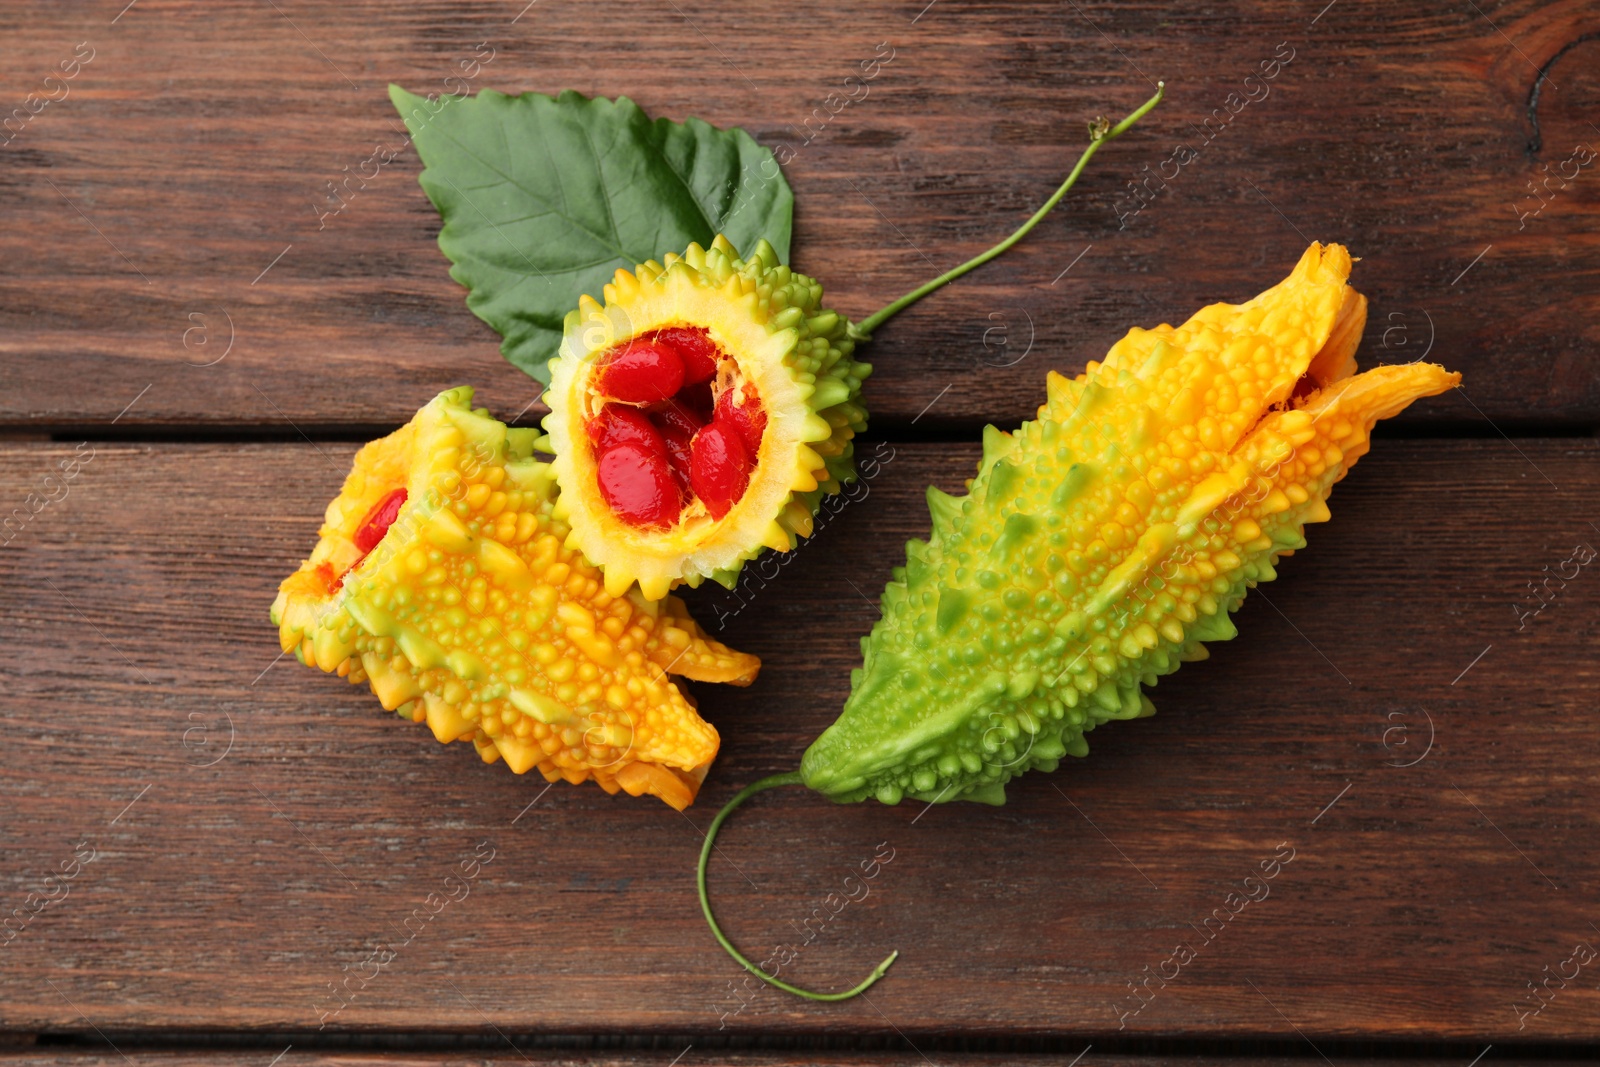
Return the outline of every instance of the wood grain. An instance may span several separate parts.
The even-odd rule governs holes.
[[[1090,759],[1014,783],[1007,807],[832,806],[794,789],[754,800],[725,831],[712,879],[729,934],[753,951],[801,939],[800,926],[882,842],[895,851],[866,898],[839,911],[791,968],[794,979],[825,988],[852,982],[892,946],[905,954],[870,1000],[816,1006],[764,991],[737,1012],[739,972],[704,930],[691,884],[700,827],[738,786],[788,767],[835,714],[900,541],[925,530],[924,485],[958,489],[977,456],[970,446],[899,445],[869,488],[726,623],[728,638],[766,661],[753,689],[695,688],[725,747],[698,805],[682,816],[657,803],[531,782],[380,712],[370,695],[277,656],[266,610],[276,583],[303,556],[353,449],[347,444],[96,444],[63,498],[35,514],[0,554],[6,657],[0,661],[0,903],[10,912],[85,844],[96,856],[0,953],[0,1031],[159,1033],[165,1029],[345,1033],[776,1035],[884,1040],[1250,1035],[1286,1041],[1385,1038],[1561,1042],[1593,1037],[1600,1001],[1587,970],[1519,1028],[1515,1005],[1582,940],[1594,944],[1600,866],[1594,843],[1600,579],[1586,569],[1519,634],[1512,604],[1578,544],[1598,537],[1597,441],[1384,442],[1333,495],[1334,518],[1240,614],[1241,637],[1159,685],[1156,718],[1095,733]],[[467,896],[429,920],[341,1013],[327,1017],[329,985],[356,971],[483,841],[496,851]],[[0,501],[23,502],[73,445],[0,445]],[[1295,857],[1212,943],[1193,928],[1285,841]],[[1128,986],[1183,940],[1200,954],[1118,1031]],[[733,609],[723,593],[694,601],[707,623]]]
[[[708,1063],[724,1067],[825,1067],[912,1067],[930,1062],[917,1053],[858,1053],[834,1051],[774,1052],[733,1051],[695,1046],[689,1049],[606,1053],[505,1049],[497,1055],[407,1052],[365,1053],[301,1051],[297,1045],[278,1062],[278,1067],[360,1067],[380,1063],[411,1067],[512,1067],[526,1063],[541,1067],[703,1067]],[[1080,1059],[1070,1055],[937,1053],[939,1067],[1013,1067],[1019,1063],[1059,1067],[1078,1061],[1086,1067],[1277,1067],[1312,1067],[1325,1061],[1313,1056],[1160,1056],[1095,1052]],[[260,1067],[280,1048],[230,1052],[148,1052],[124,1046],[126,1056],[116,1051],[100,1054],[79,1049],[0,1056],[0,1067],[93,1067],[132,1064],[136,1067],[192,1067],[197,1064]],[[1342,1061],[1354,1067],[1450,1067],[1456,1060],[1411,1058],[1387,1059],[1364,1057]]]
[[[482,41],[496,50],[476,85],[631,96],[653,114],[747,126],[763,143],[796,151],[787,173],[798,197],[796,264],[826,281],[839,310],[857,318],[985,247],[1042,202],[1076,154],[1086,118],[1129,111],[1164,77],[1171,99],[1101,157],[1063,208],[1009,255],[908,312],[874,340],[868,397],[879,430],[1016,423],[1040,403],[1044,369],[1078,370],[1130,327],[1183,319],[1202,303],[1247,297],[1279,278],[1310,239],[1346,241],[1362,259],[1356,281],[1372,298],[1366,360],[1439,359],[1466,373],[1466,392],[1416,405],[1403,419],[1459,427],[1594,426],[1600,419],[1600,243],[1594,171],[1543,187],[1540,214],[1526,184],[1559,172],[1579,142],[1600,143],[1592,123],[1600,87],[1600,12],[1584,0],[1420,7],[1348,0],[1324,11],[1252,0],[1224,11],[1159,3],[823,2],[817,4],[644,2],[620,7],[507,0],[414,4],[159,0],[60,6],[35,0],[0,10],[0,114],[53,87],[41,81],[83,41],[94,58],[0,149],[0,429],[194,432],[246,427],[280,434],[399,424],[440,388],[470,381],[496,413],[537,418],[536,386],[499,359],[496,336],[469,313],[434,243],[438,220],[416,184],[417,160],[408,147],[327,221],[326,183],[356,172],[378,145],[403,146],[383,89],[391,81],[428,92]],[[895,50],[864,98],[808,132],[806,122],[883,41]],[[1134,215],[1130,183],[1158,172],[1180,142],[1199,152]],[[1276,53],[1293,56],[1259,101],[1240,106],[1246,78]]]
[[[697,1046],[675,1052],[590,1053],[505,1050],[496,1056],[479,1054],[287,1052],[277,1067],[367,1067],[375,1062],[410,1067],[515,1067],[524,1063],[540,1067],[657,1067],[718,1065],[722,1067],[823,1067],[912,1067],[930,1062],[917,1053],[765,1052],[702,1050]],[[1020,1062],[1056,1067],[1079,1061],[1087,1067],[1295,1067],[1309,1067],[1326,1062],[1313,1056],[1138,1056],[1098,1053],[1078,1060],[1070,1055],[1005,1055],[938,1052],[940,1067],[1012,1067]],[[13,1055],[0,1054],[0,1067],[115,1067],[126,1063],[139,1067],[193,1067],[200,1064],[259,1067],[278,1049],[225,1052],[210,1050],[203,1053],[129,1051],[100,1053],[74,1049]],[[1454,1060],[1360,1058],[1344,1061],[1355,1067],[1448,1067]]]

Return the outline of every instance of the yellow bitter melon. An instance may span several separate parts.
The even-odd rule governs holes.
[[[753,681],[760,661],[706,638],[676,597],[660,602],[608,593],[598,570],[565,545],[568,527],[556,516],[554,478],[548,465],[531,457],[536,431],[508,427],[469,405],[474,392],[465,386],[441,393],[400,430],[361,448],[339,496],[329,504],[313,554],[283,583],[271,610],[284,648],[309,665],[369,684],[385,708],[430,727],[439,741],[471,741],[487,763],[503,759],[518,775],[536,767],[547,780],[595,781],[612,793],[653,794],[679,810],[691,803],[718,749],[719,737],[668,675],[743,685]]]
[[[705,874],[719,828],[746,799],[768,789],[803,784],[838,801],[1003,802],[1005,781],[1030,769],[1053,770],[1063,755],[1086,755],[1084,734],[1100,723],[1154,713],[1141,688],[1237,632],[1229,618],[1249,589],[1276,576],[1276,561],[1305,545],[1304,525],[1328,520],[1327,495],[1368,447],[1372,425],[1420,398],[1452,389],[1461,377],[1432,364],[1385,366],[1357,375],[1354,354],[1365,322],[1366,300],[1346,284],[1352,263],[1343,246],[1312,244],[1286,280],[1242,305],[1209,305],[1182,326],[1135,329],[1074,381],[1052,373],[1038,419],[1009,434],[987,427],[980,467],[963,500],[928,489],[934,529],[927,543],[914,539],[882,598],[882,617],[862,643],[864,659],[842,714],[805,752],[799,770],[770,776],[742,789],[714,817],[700,853],[697,880],[702,911],[719,943],[745,969],[770,984],[808,999],[834,1001],[856,996],[879,980],[899,955],[892,952],[852,989],[823,995],[785,982],[741,954],[715,922]]]
[[[907,562],[882,595],[883,617],[863,643],[864,659],[841,717],[805,753],[801,773],[805,784],[838,800],[965,799],[1002,803],[1004,781],[1029,769],[1053,770],[1062,756],[1086,754],[1084,734],[1099,723],[1154,713],[1140,687],[1206,653],[1202,644],[1235,636],[1230,616],[1254,585],[1275,578],[1278,558],[1304,546],[1304,526],[1330,518],[1326,500],[1332,487],[1367,450],[1372,426],[1415,400],[1453,388],[1460,376],[1433,364],[1386,366],[1356,375],[1354,354],[1365,320],[1365,300],[1346,283],[1352,261],[1343,246],[1312,244],[1287,279],[1244,305],[1209,305],[1182,326],[1135,329],[1074,381],[1051,373],[1046,404],[1013,434],[986,429],[982,463],[965,499],[928,489],[933,535],[908,544]]]

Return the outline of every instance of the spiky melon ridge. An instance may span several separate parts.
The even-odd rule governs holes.
[[[768,548],[784,552],[813,530],[813,516],[822,499],[855,478],[852,437],[866,427],[866,412],[858,397],[871,366],[851,359],[855,344],[846,319],[822,307],[822,285],[780,264],[772,247],[762,240],[746,260],[720,234],[707,250],[694,243],[683,253],[618,272],[604,290],[604,306],[585,295],[566,319],[560,354],[551,361],[551,383],[544,397],[551,409],[544,421],[561,495],[557,515],[571,523],[570,544],[605,572],[606,589],[615,597],[636,581],[647,599],[660,599],[679,582],[697,587],[707,576],[732,589],[743,563]],[[638,335],[669,326],[705,327],[757,389],[768,416],[767,431],[745,496],[720,520],[713,519],[697,501],[669,531],[639,529],[617,519],[598,492],[595,458],[585,432],[590,377],[602,353]]]
[[[841,718],[804,753],[804,782],[838,800],[965,799],[1002,803],[1004,782],[1030,769],[1054,770],[1062,756],[1087,754],[1084,734],[1100,723],[1154,713],[1140,687],[1206,654],[1202,642],[1229,639],[1237,633],[1229,617],[1252,586],[1275,577],[1277,560],[1304,546],[1304,526],[1331,517],[1325,502],[1332,486],[1367,449],[1371,426],[1417,399],[1455,386],[1460,376],[1428,364],[1383,367],[1355,376],[1354,352],[1365,320],[1365,300],[1345,283],[1352,263],[1344,247],[1312,244],[1287,280],[1245,304],[1207,306],[1183,326],[1132,331],[1074,382],[1051,373],[1048,402],[1012,436],[987,427],[980,470],[963,500],[929,488],[933,536],[908,543],[908,560],[882,595],[883,617],[862,643],[864,660]],[[1316,391],[1294,398],[1296,383],[1308,373]]]
[[[554,481],[548,465],[531,458],[535,430],[510,428],[469,405],[474,391],[464,386],[441,393],[400,430],[361,448],[339,496],[329,504],[313,555],[283,583],[271,611],[283,648],[307,664],[370,685],[384,707],[414,722],[426,722],[440,742],[471,741],[487,763],[502,758],[519,775],[535,767],[549,781],[593,779],[610,792],[651,793],[680,810],[691,802],[719,746],[718,735],[667,675],[669,671],[700,680],[750,684],[760,662],[705,637],[676,597],[661,603],[607,593],[597,570],[565,545],[567,526],[554,516]],[[409,498],[382,541],[363,559],[352,538],[377,501],[403,486]]]

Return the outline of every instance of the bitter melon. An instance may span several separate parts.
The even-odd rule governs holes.
[[[282,584],[271,611],[283,647],[302,662],[371,686],[384,708],[429,727],[440,742],[471,741],[487,763],[502,759],[518,775],[535,768],[548,780],[595,781],[611,793],[653,794],[679,810],[691,803],[720,745],[718,735],[668,675],[747,686],[756,676],[760,661],[708,639],[676,597],[653,603],[633,591],[621,596],[606,591],[600,572],[565,544],[569,528],[555,513],[554,477],[548,465],[532,457],[535,430],[510,428],[470,404],[474,391],[463,386],[440,394],[401,429],[360,449],[339,496],[330,503],[312,555]]]
[[[804,753],[799,770],[764,778],[738,793],[713,819],[696,874],[703,912],[720,944],[746,969],[774,986],[811,999],[840,1000],[870,988],[896,959],[893,953],[850,991],[821,995],[776,979],[741,954],[719,929],[709,904],[705,872],[717,830],[745,799],[770,788],[803,784],[838,801],[1004,802],[1004,783],[1029,769],[1054,770],[1064,755],[1086,755],[1085,734],[1101,723],[1155,712],[1142,687],[1206,654],[1204,643],[1236,636],[1230,617],[1251,587],[1274,578],[1278,560],[1305,545],[1304,526],[1328,520],[1327,495],[1367,449],[1372,426],[1413,401],[1455,387],[1461,376],[1431,364],[1384,366],[1357,375],[1354,355],[1365,322],[1366,300],[1346,283],[1353,262],[1343,246],[1312,244],[1287,279],[1244,304],[1207,306],[1181,326],[1133,330],[1075,380],[1050,373],[1047,402],[1013,434],[986,428],[980,467],[964,499],[928,489],[934,529],[928,541],[913,540],[882,597],[882,617],[862,643],[863,659],[842,714]]]
[[[1356,375],[1354,354],[1365,322],[1366,300],[1346,283],[1352,260],[1343,246],[1312,244],[1286,280],[1243,305],[1212,304],[1182,326],[1135,329],[1074,381],[1052,373],[1038,418],[1010,434],[988,427],[980,469],[964,499],[928,489],[934,528],[928,542],[913,541],[882,598],[883,617],[863,643],[864,659],[841,717],[807,751],[801,764],[804,783],[838,800],[965,799],[1002,803],[1004,782],[1030,769],[1053,770],[1063,755],[1086,755],[1085,733],[1100,723],[1154,713],[1141,688],[1237,632],[1229,617],[1251,587],[1275,577],[1278,559],[1305,545],[1304,525],[1328,520],[1328,493],[1367,449],[1373,423],[1459,382],[1459,375],[1427,363],[1382,367]]]
[[[1090,144],[1054,195],[1006,239],[854,324],[823,306],[821,284],[782,265],[772,247],[762,240],[745,260],[725,238],[616,273],[602,304],[585,295],[566,318],[559,356],[552,360],[546,429],[562,494],[558,513],[572,524],[572,544],[604,570],[608,591],[619,596],[635,580],[646,598],[657,599],[679,583],[697,586],[708,576],[732,589],[744,562],[766,549],[788,550],[811,531],[820,499],[853,479],[852,438],[867,425],[859,389],[872,367],[853,358],[854,348],[894,314],[1015,245],[1062,199],[1100,146],[1128,130],[1163,97],[1159,85],[1156,95],[1117,124],[1099,118],[1089,126]]]
[[[604,570],[607,591],[618,597],[636,580],[645,597],[658,600],[680,581],[695,587],[709,576],[731,587],[743,562],[767,547],[782,551],[810,533],[817,503],[854,477],[852,437],[866,425],[859,389],[872,368],[851,358],[856,344],[843,317],[821,306],[822,286],[782,265],[765,240],[744,260],[721,235],[710,244],[618,271],[600,303],[585,295],[567,318],[560,355],[552,361],[545,422],[561,492],[557,514],[571,524],[573,545]]]

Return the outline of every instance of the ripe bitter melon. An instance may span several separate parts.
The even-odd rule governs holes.
[[[1074,381],[1053,373],[1038,418],[1010,434],[987,428],[980,467],[964,499],[928,489],[934,529],[928,541],[913,540],[882,597],[882,617],[862,643],[863,661],[841,716],[805,751],[799,770],[763,779],[742,791],[720,811],[702,850],[698,877],[703,911],[720,943],[746,968],[777,987],[816,999],[843,999],[870,987],[896,958],[891,954],[854,990],[822,996],[779,981],[743,957],[718,929],[706,896],[705,867],[716,831],[739,803],[765,789],[801,783],[838,801],[1004,802],[1004,783],[1029,769],[1054,770],[1064,755],[1086,755],[1085,733],[1101,723],[1153,714],[1142,688],[1237,633],[1229,617],[1256,584],[1274,579],[1279,559],[1305,546],[1304,526],[1329,519],[1328,493],[1368,448],[1371,428],[1417,399],[1452,389],[1461,377],[1433,364],[1386,365],[1357,375],[1354,355],[1365,322],[1366,301],[1346,283],[1353,261],[1340,245],[1312,244],[1287,279],[1244,304],[1207,306],[1181,326],[1133,330]]]
[[[369,685],[385,708],[429,727],[440,742],[471,741],[487,763],[503,759],[518,775],[535,768],[548,780],[595,781],[612,793],[653,794],[679,810],[691,803],[719,746],[719,737],[668,675],[747,686],[760,662],[707,638],[677,598],[650,602],[634,591],[618,596],[606,590],[600,572],[565,544],[569,528],[555,513],[554,477],[548,465],[532,457],[535,430],[509,428],[470,404],[474,391],[463,386],[442,393],[399,430],[360,449],[339,496],[330,503],[312,555],[283,583],[271,610],[283,647],[305,663]]]
[[[928,489],[933,528],[928,542],[913,541],[882,598],[883,617],[863,643],[864,659],[841,717],[806,751],[801,772],[806,784],[838,800],[967,799],[1002,804],[1004,782],[1030,769],[1053,770],[1063,755],[1086,755],[1085,733],[1100,723],[1154,713],[1141,687],[1205,654],[1203,643],[1235,636],[1230,616],[1254,585],[1275,578],[1278,559],[1305,546],[1304,526],[1331,518],[1326,501],[1333,486],[1368,449],[1370,428],[1416,400],[1454,387],[1460,376],[1433,364],[1386,366],[1356,375],[1354,354],[1365,322],[1365,299],[1346,283],[1352,259],[1340,245],[1312,244],[1286,280],[1243,305],[1212,304],[1178,328],[1135,329],[1074,381],[1052,373],[1038,419],[1009,434],[987,428],[981,465],[964,499]]]
[[[812,531],[814,511],[823,497],[854,477],[852,438],[867,425],[859,389],[872,368],[851,358],[855,347],[846,319],[821,307],[822,286],[780,264],[771,246],[762,240],[746,260],[720,235],[710,244],[620,271],[605,288],[603,305],[585,295],[567,319],[560,355],[552,361],[545,424],[562,493],[557,513],[572,525],[574,545],[604,570],[607,590],[619,596],[636,580],[646,598],[660,599],[678,582],[697,586],[708,576],[731,586],[743,562],[766,548],[786,550]]]

